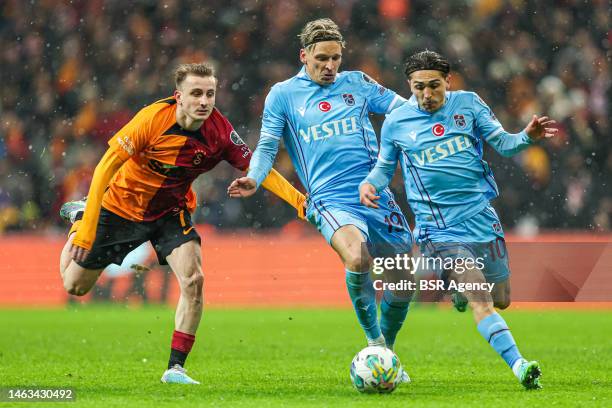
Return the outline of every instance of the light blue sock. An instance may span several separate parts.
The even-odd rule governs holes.
[[[377,314],[377,309],[375,292],[368,272],[352,272],[346,268],[346,283],[349,295],[354,307],[358,320],[366,334],[367,338],[372,340],[377,338],[382,334],[378,323]]]
[[[406,297],[395,296],[391,291],[385,290],[381,301],[381,310],[380,327],[388,348],[393,348],[397,334],[401,328],[408,312],[410,301],[412,296],[411,294]]]
[[[480,333],[512,369],[515,362],[522,358],[515,341],[504,319],[498,314],[498,313],[494,313],[486,317],[479,322],[477,328]]]

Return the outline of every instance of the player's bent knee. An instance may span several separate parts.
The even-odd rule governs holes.
[[[507,280],[496,285],[495,290],[491,293],[494,301],[494,306],[499,309],[503,310],[509,307],[511,303],[510,286],[509,282]]]
[[[83,296],[89,292],[92,287],[93,286],[86,286],[77,282],[69,282],[65,281],[64,283],[64,287],[68,294],[76,296]]]
[[[181,289],[184,294],[189,297],[194,299],[201,298],[204,280],[203,273],[197,272],[181,280]]]
[[[479,316],[485,316],[494,313],[495,311],[492,303],[487,302],[483,302],[477,301],[479,302],[470,301],[469,304],[473,311],[474,315]]]
[[[74,262],[70,262],[62,275],[63,284],[65,289],[69,294],[77,296],[82,296],[88,293],[94,286],[99,276],[103,269],[85,269]]]
[[[76,296],[83,296],[89,292],[95,283],[95,280],[92,284],[81,279],[76,279],[64,276],[63,283],[65,289],[68,294]]]
[[[371,260],[369,256],[364,256],[361,251],[361,247],[357,248],[353,248],[344,256],[344,264],[347,269],[351,271],[358,272],[364,272],[369,270],[371,265]]]

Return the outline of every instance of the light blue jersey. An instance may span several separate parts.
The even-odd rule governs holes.
[[[259,186],[270,170],[282,138],[297,173],[311,200],[315,201],[331,199],[336,202],[359,203],[358,185],[375,165],[378,153],[378,145],[375,133],[368,116],[370,112],[381,114],[389,113],[406,101],[392,91],[378,84],[364,73],[357,71],[346,71],[338,73],[335,82],[324,87],[311,80],[304,67],[296,76],[274,85],[266,99],[262,122],[261,137],[258,147],[251,161],[251,169],[248,174]]]
[[[482,258],[484,262],[484,275],[489,282],[500,282],[506,280],[510,274],[505,247],[504,234],[498,217],[488,201],[498,196],[498,188],[487,162],[483,160],[483,142],[487,142],[502,155],[509,156],[521,151],[531,143],[526,133],[510,134],[506,132],[488,106],[473,92],[446,92],[446,102],[438,111],[431,113],[420,109],[414,96],[405,104],[387,116],[382,128],[380,157],[375,168],[363,182],[371,183],[378,191],[385,189],[400,161],[408,200],[416,219],[415,238],[425,256]]]
[[[411,250],[412,238],[407,221],[396,204],[392,192],[387,188],[381,194],[381,206],[376,211],[360,205],[358,185],[375,166],[378,153],[378,144],[375,133],[368,117],[368,113],[388,113],[405,103],[405,99],[378,84],[364,73],[356,71],[346,71],[338,74],[333,84],[322,86],[311,80],[303,67],[298,74],[286,81],[274,85],[267,97],[262,122],[261,138],[251,160],[248,177],[255,179],[259,186],[270,170],[282,138],[298,175],[309,194],[307,217],[317,228],[329,243],[337,230],[346,225],[354,225],[363,233],[373,255],[389,251],[404,252]]]
[[[507,133],[487,105],[473,92],[455,91],[446,93],[446,103],[437,111],[433,113],[420,109],[414,96],[405,104],[388,115],[383,125],[381,137],[381,150],[377,170],[366,179],[378,189],[386,187],[398,160],[401,164],[409,204],[415,215],[417,226],[444,229],[461,222],[479,213],[489,205],[489,201],[498,196],[498,189],[490,167],[483,159],[483,143],[488,141],[501,155],[508,156],[516,153],[530,144],[530,140],[524,131],[515,135]]]

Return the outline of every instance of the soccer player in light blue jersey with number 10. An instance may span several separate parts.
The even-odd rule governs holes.
[[[331,19],[320,19],[307,23],[300,36],[301,41],[300,60],[304,65],[297,75],[273,86],[266,98],[260,140],[252,158],[247,176],[234,181],[228,190],[231,197],[245,197],[254,193],[271,168],[282,138],[299,177],[309,194],[307,217],[319,230],[344,262],[347,288],[358,318],[370,345],[386,345],[391,348],[407,313],[409,299],[386,291],[381,302],[381,319],[378,323],[375,293],[368,272],[371,265],[371,257],[390,249],[396,253],[410,252],[412,237],[406,220],[388,188],[381,191],[381,209],[372,210],[360,205],[358,185],[374,167],[378,154],[378,145],[375,133],[368,117],[368,113],[387,114],[407,102],[402,97],[380,85],[364,73],[357,71],[338,72],[341,63],[344,41],[336,24]],[[368,253],[362,257],[362,244],[369,248]]]
[[[509,306],[509,271],[503,232],[498,216],[488,201],[498,196],[498,189],[489,166],[482,158],[484,141],[504,156],[512,156],[539,139],[555,136],[554,120],[534,115],[524,130],[517,134],[507,133],[487,105],[475,93],[460,91],[448,92],[450,66],[445,58],[433,51],[423,51],[408,58],[405,72],[413,95],[408,102],[387,116],[382,129],[380,155],[376,167],[360,185],[360,200],[366,206],[376,208],[381,191],[385,189],[400,161],[408,200],[416,218],[415,238],[425,256],[466,260],[472,258],[472,265],[480,265],[458,273],[456,267],[450,277],[458,281],[495,283],[493,292],[466,291],[465,296],[472,310],[479,331],[485,339],[506,362],[527,389],[539,388],[540,368],[537,362],[524,360],[504,319],[495,311],[494,306],[503,309]]]

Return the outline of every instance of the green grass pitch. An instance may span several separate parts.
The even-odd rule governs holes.
[[[417,305],[409,314],[396,346],[396,351],[412,378],[412,383],[403,385],[390,395],[362,395],[352,388],[348,372],[352,356],[366,344],[351,310],[290,310],[260,309],[238,310],[207,310],[186,367],[191,375],[202,382],[201,386],[160,385],[159,379],[167,363],[174,311],[161,307],[80,306],[63,310],[0,310],[0,386],[75,387],[77,403],[37,403],[36,406],[162,407],[167,406],[275,407],[428,406],[434,407],[449,406],[612,406],[612,320],[610,311],[510,311],[503,313],[525,357],[539,360],[543,368],[543,391],[524,391],[505,364],[478,334],[470,313],[461,314],[445,308]]]

